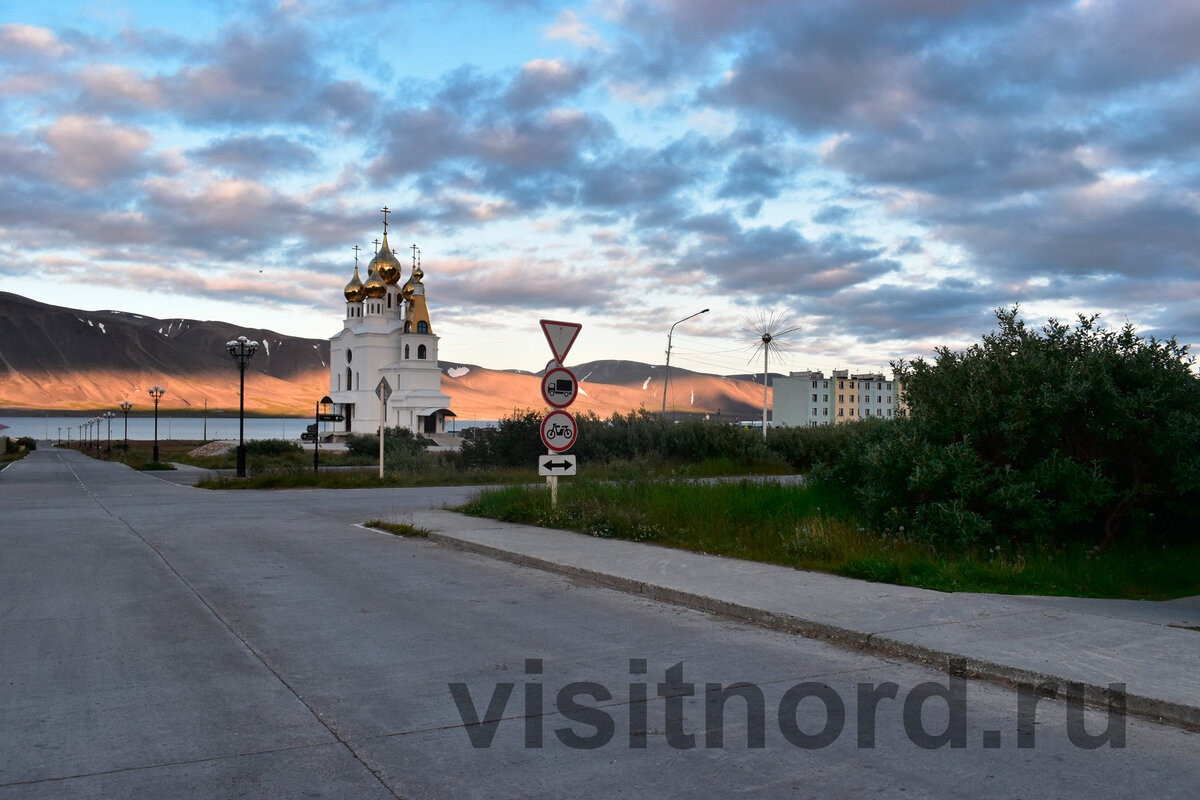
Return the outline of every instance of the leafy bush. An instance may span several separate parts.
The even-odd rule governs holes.
[[[260,440],[250,440],[245,443],[245,449],[248,456],[263,457],[273,457],[286,455],[292,453],[300,453],[304,452],[303,448],[291,441],[280,439],[264,439]]]
[[[816,478],[852,491],[868,521],[882,529],[905,527],[909,535],[933,541],[1051,541],[1061,539],[1093,539],[1107,546],[1120,533],[1132,531],[1163,536],[1190,534],[1200,499],[1200,381],[1191,369],[1193,360],[1176,340],[1142,339],[1129,324],[1117,331],[1100,327],[1097,316],[1080,316],[1074,327],[1052,320],[1038,330],[1027,327],[1015,308],[997,310],[998,329],[961,353],[938,347],[933,361],[893,364],[911,416],[869,427],[849,444],[838,464],[820,471]]]
[[[414,434],[409,429],[397,426],[386,428],[384,439],[384,467],[390,470],[407,470],[420,469],[424,463],[425,448],[431,441]],[[378,459],[379,451],[379,434],[351,434],[346,439],[347,451],[352,456]]]

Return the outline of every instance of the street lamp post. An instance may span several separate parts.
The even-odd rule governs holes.
[[[121,401],[120,406],[124,414],[124,442],[126,453],[128,450],[128,414],[133,405],[131,402],[125,401]]]
[[[332,403],[332,399],[327,395],[317,402],[315,416],[316,429],[314,433],[314,472],[319,472],[319,428],[323,405],[328,412],[328,406]]]
[[[150,388],[148,392],[154,401],[154,434],[153,457],[153,462],[158,464],[159,458],[158,431],[158,409],[159,403],[166,390],[162,387],[157,385]]]
[[[669,383],[670,369],[670,361],[671,345],[674,327],[679,324],[709,311],[710,309],[706,308],[676,322],[671,326],[668,337],[668,345],[666,353],[666,367],[663,392],[662,415],[665,419],[665,411],[667,396],[667,388]]]
[[[106,434],[107,436],[106,451],[111,453],[111,419],[116,415],[110,411],[106,411],[103,416],[106,420],[107,425]]]
[[[226,343],[226,347],[238,366],[240,375],[239,442],[237,450],[237,477],[246,478],[246,455],[244,443],[244,375],[248,363],[258,349],[259,343],[248,339],[243,335]]]

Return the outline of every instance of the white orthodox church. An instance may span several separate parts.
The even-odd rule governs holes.
[[[441,391],[441,372],[438,362],[438,340],[430,320],[418,250],[414,244],[411,276],[401,285],[402,267],[388,243],[386,205],[382,241],[369,265],[366,281],[360,279],[356,255],[354,276],[345,287],[346,313],[343,329],[330,338],[330,396],[345,420],[334,425],[342,432],[369,433],[379,430],[381,402],[375,391],[385,379],[392,392],[384,405],[387,427],[401,426],[417,433],[444,433],[446,417],[456,416],[449,409],[451,398]]]

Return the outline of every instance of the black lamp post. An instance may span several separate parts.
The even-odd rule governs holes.
[[[128,450],[128,414],[133,404],[127,401],[121,401],[120,406],[124,414],[124,440],[126,453]]]
[[[244,443],[244,375],[248,363],[258,349],[259,343],[248,339],[243,335],[226,343],[226,347],[238,366],[240,375],[239,441],[239,445],[237,449],[237,477],[246,478],[246,455]]]
[[[165,388],[156,385],[150,388],[148,392],[154,401],[154,431],[153,462],[158,464],[159,458],[158,431],[158,410],[159,402],[165,393]]]
[[[107,440],[106,445],[106,452],[111,453],[111,420],[115,415],[112,411],[107,411],[102,415],[106,420],[106,436]]]
[[[315,416],[316,429],[314,433],[314,472],[319,472],[319,427],[322,413],[322,407],[325,407],[326,413],[328,410],[328,406],[332,403],[332,399],[327,395],[317,402]]]
[[[710,309],[706,308],[674,323],[669,330],[668,343],[666,354],[665,376],[663,389],[662,415],[665,420],[665,414],[667,398],[667,388],[669,384],[670,372],[670,362],[671,344],[674,327],[681,323],[691,319],[704,313],[708,313]]]

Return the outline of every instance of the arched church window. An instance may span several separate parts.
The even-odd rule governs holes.
[[[346,372],[346,386],[347,390],[351,390],[352,386],[352,372],[351,368],[347,367]]]
[[[417,332],[421,334],[427,334],[429,331],[429,324],[425,321],[418,321]]]
[[[355,378],[355,389],[358,390],[360,389],[360,375],[356,372],[354,376]]]
[[[392,306],[392,295],[389,293],[387,296],[387,307],[390,309]]]
[[[411,322],[409,321],[405,321],[404,326],[404,332],[406,333],[410,333],[411,331]]]
[[[418,359],[427,359],[427,350],[426,345],[423,344],[418,346],[417,355]]]
[[[410,356],[410,347],[407,343],[404,348],[404,358],[409,360]]]

